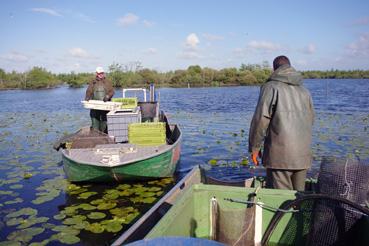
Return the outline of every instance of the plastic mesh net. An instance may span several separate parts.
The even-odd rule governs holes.
[[[341,197],[360,204],[366,204],[369,200],[369,165],[363,163],[359,161],[350,159],[339,159],[333,157],[329,158],[323,158],[321,165],[318,181],[318,192],[324,194],[328,194],[332,196],[336,196]]]
[[[369,245],[369,236],[367,232],[369,229],[369,209],[368,209],[342,198],[331,198],[326,195],[320,195],[309,195],[296,200],[283,207],[286,209],[293,208],[299,210],[299,212],[294,213],[288,221],[287,225],[281,222],[283,217],[288,215],[279,211],[272,220],[263,237],[263,245]]]
[[[227,245],[233,245],[237,246],[248,245],[253,245],[254,235],[254,224],[255,206],[249,208],[231,209],[221,208],[220,206],[218,213],[218,220],[217,233],[216,240]]]

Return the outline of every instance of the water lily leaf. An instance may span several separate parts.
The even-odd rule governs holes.
[[[130,224],[139,214],[139,212],[133,212],[135,213],[131,213],[126,216],[128,217],[122,218],[122,223],[126,224]]]
[[[36,209],[30,208],[23,208],[15,212],[10,213],[4,217],[8,218],[12,218],[21,216],[25,215],[25,216],[29,215],[27,216],[33,216],[37,215],[38,211]]]
[[[64,244],[74,244],[80,242],[80,238],[75,235],[66,233],[67,232],[62,232],[55,234],[50,238],[53,240],[57,240]]]
[[[87,217],[91,219],[101,219],[106,217],[106,214],[101,212],[92,212],[88,214],[87,213]]]
[[[40,242],[34,242],[28,245],[31,246],[45,246],[49,244],[51,240],[50,239],[46,239]]]
[[[242,159],[240,163],[241,165],[245,166],[249,165],[249,160],[245,158],[243,159]]]
[[[0,190],[0,195],[9,195],[13,193],[13,191],[6,191]]]
[[[54,226],[56,227],[52,228],[52,231],[58,232],[62,232],[74,235],[78,235],[80,232],[81,231],[73,227],[64,225],[60,225],[58,226]]]
[[[68,218],[62,221],[64,222],[61,223],[68,225],[72,225],[82,223],[82,220],[83,222],[86,218],[86,216],[81,215],[77,215],[75,216],[74,216],[70,218]]]
[[[120,208],[116,208],[109,210],[109,212],[119,218],[123,218],[128,216],[131,213],[137,213],[138,211],[138,210],[132,207],[118,207]]]
[[[2,241],[1,243],[0,241],[0,246],[21,246],[21,243],[20,242],[12,241]]]
[[[215,159],[211,159],[211,161],[210,159],[208,163],[211,165],[216,165],[217,164],[217,160]]]
[[[87,211],[91,210],[95,210],[96,208],[97,207],[86,203],[82,203],[84,204],[80,204],[78,207],[84,210],[88,210]]]
[[[163,189],[159,187],[151,187],[147,189],[149,190],[148,191],[154,192],[156,191],[160,191]]]
[[[23,220],[17,228],[18,229],[22,229],[27,228],[39,223],[43,223],[48,221],[50,219],[46,217],[32,217],[32,216],[28,218]]]
[[[114,233],[117,232],[121,231],[123,227],[119,221],[113,220],[111,221],[110,221],[105,225],[105,229],[106,231]]]
[[[116,191],[116,193],[112,193],[106,194],[103,196],[103,199],[108,200],[113,200],[118,198],[120,194],[119,191]]]
[[[42,233],[46,229],[39,227],[31,227],[33,228],[22,229],[24,230],[15,231],[11,233],[7,236],[7,239],[10,240],[18,241],[26,243],[30,241],[31,241],[34,236]]]
[[[4,204],[10,205],[8,204],[14,204],[23,202],[23,199],[21,198],[16,198],[16,199],[4,202]]]
[[[13,226],[21,224],[21,223],[24,219],[20,217],[15,217],[17,218],[11,218],[10,220],[6,221],[6,225],[9,226]]]
[[[156,196],[160,196],[165,192],[161,191],[157,191],[159,192],[156,192]]]
[[[86,228],[86,230],[90,231],[94,233],[101,233],[105,230],[104,226],[99,223],[91,223],[93,224],[89,224]]]
[[[34,175],[31,173],[24,173],[23,178],[25,179],[29,179]]]
[[[135,192],[131,190],[124,190],[120,192],[119,191],[119,196],[129,196],[133,194]]]
[[[127,184],[121,184],[117,186],[117,189],[122,190],[126,190],[131,188],[131,185]]]
[[[72,225],[72,227],[79,230],[86,229],[87,225],[88,227],[90,223],[87,221],[82,221],[82,222],[78,224]]]
[[[14,189],[19,189],[23,188],[23,185],[21,184],[17,184],[9,186],[9,188]]]
[[[95,205],[97,205],[105,202],[105,200],[103,199],[98,199],[91,201],[90,204]]]
[[[92,196],[98,194],[97,192],[85,192],[80,194],[79,193],[78,199],[87,199]]]
[[[98,205],[97,208],[99,210],[108,210],[114,208],[117,204],[114,202],[106,201],[108,202],[104,202]]]
[[[89,190],[85,188],[79,188],[81,189],[74,190],[69,192],[69,194],[74,195],[86,192]]]
[[[60,213],[58,214],[53,216],[53,218],[57,220],[61,220],[65,218],[66,218],[66,214],[62,213]]]

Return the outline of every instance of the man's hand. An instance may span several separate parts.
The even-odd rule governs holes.
[[[260,159],[262,156],[262,154],[260,150],[256,150],[251,153],[251,158],[255,166],[258,166],[259,164],[259,162],[257,158],[259,157]]]
[[[103,99],[104,102],[107,102],[108,101],[108,97],[106,95]]]

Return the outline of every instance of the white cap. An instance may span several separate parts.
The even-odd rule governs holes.
[[[96,69],[96,73],[104,73],[104,69],[101,67],[97,67]]]

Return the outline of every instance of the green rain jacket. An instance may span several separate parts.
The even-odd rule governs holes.
[[[268,80],[261,88],[257,106],[251,123],[249,135],[249,151],[260,150],[264,141],[264,145],[262,161],[265,168],[280,169],[298,170],[310,168],[312,156],[311,153],[312,129],[314,118],[314,110],[311,96],[308,90],[303,87],[301,74],[297,72],[294,68],[288,65],[283,65],[273,72],[271,76]]]
[[[108,101],[109,100],[113,97],[114,93],[114,89],[110,80],[106,79],[107,78],[100,79],[96,77],[95,79],[94,79],[90,82],[86,91],[85,100],[92,100],[90,99],[97,100],[102,100],[106,96]]]

